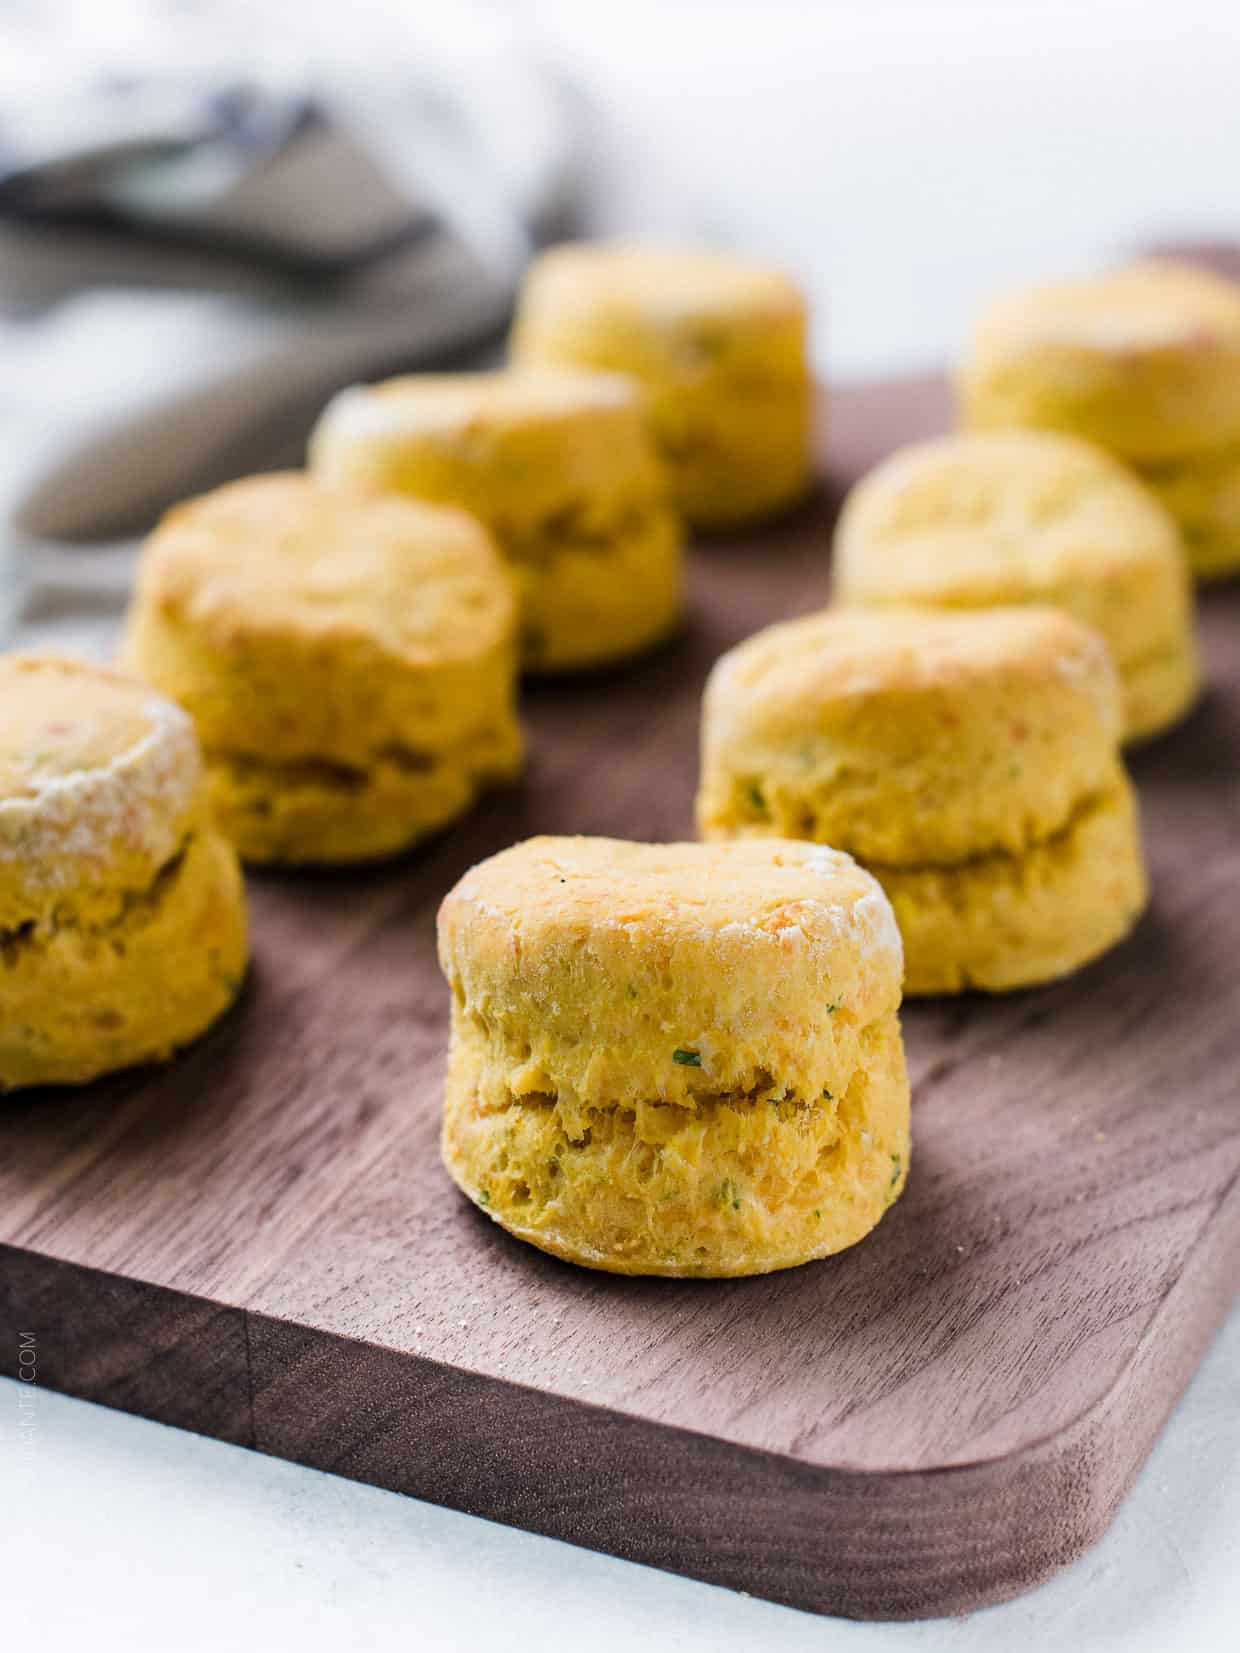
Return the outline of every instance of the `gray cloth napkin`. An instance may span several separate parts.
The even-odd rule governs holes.
[[[107,654],[131,579],[135,540],[170,503],[239,474],[301,463],[307,431],[323,402],[340,385],[391,371],[470,364],[496,350],[525,258],[543,235],[562,224],[571,204],[570,127],[556,88],[533,66],[508,62],[504,105],[511,117],[505,140],[518,145],[534,120],[538,166],[516,191],[493,131],[483,138],[450,84],[412,84],[399,122],[386,118],[380,138],[361,106],[336,105],[242,83],[160,81],[103,90],[75,102],[65,130],[24,129],[19,110],[0,110],[0,600],[0,643]]]

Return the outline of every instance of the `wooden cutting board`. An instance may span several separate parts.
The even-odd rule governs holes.
[[[823,604],[831,512],[843,486],[894,446],[944,425],[946,400],[935,383],[902,383],[834,398],[824,497],[784,526],[693,552],[691,618],[683,636],[627,670],[531,688],[525,702],[533,749],[527,780],[418,853],[378,871],[251,879],[256,965],[241,1004],[177,1063],[89,1087],[8,1099],[0,1112],[0,1346],[15,1371],[20,1331],[36,1333],[40,1381],[88,1398],[482,1515],[817,1611],[895,1618],[964,1610],[1024,1590],[1079,1554],[1106,1526],[1240,1282],[1240,588],[1207,592],[1200,619],[1213,687],[1187,725],[1135,755],[1153,876],[1153,907],[1125,946],[1070,981],[1033,993],[909,1005],[904,1016],[914,1089],[914,1164],[907,1193],[868,1241],[841,1257],[768,1278],[718,1283],[627,1280],[582,1272],[513,1242],[455,1192],[437,1163],[436,1134],[448,1004],[432,952],[436,903],[469,863],[537,830],[659,839],[691,836],[699,692],[713,658],[758,625]]]

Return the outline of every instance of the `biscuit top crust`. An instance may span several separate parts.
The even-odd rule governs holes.
[[[748,696],[748,704],[852,705],[885,696],[954,693],[964,720],[980,696],[993,691],[1019,691],[1035,713],[1040,693],[1067,685],[1081,698],[1081,710],[1119,733],[1117,677],[1106,644],[1096,632],[1054,608],[1033,605],[961,612],[907,607],[876,611],[832,610],[768,627],[721,658],[711,676],[715,694],[734,691]]]
[[[463,512],[352,488],[334,488],[300,472],[246,478],[170,510],[147,542],[140,576],[144,598],[183,620],[223,636],[279,632],[318,641],[360,640],[401,661],[421,664],[472,659],[513,632],[516,601],[509,578],[487,530]]]
[[[317,447],[319,432],[327,429],[338,440],[396,437],[440,437],[446,440],[476,439],[490,432],[545,429],[554,432],[558,427],[641,419],[644,398],[636,382],[619,373],[547,367],[450,375],[410,374],[374,384],[356,385],[338,393],[327,405],[310,446]]]
[[[499,373],[445,376],[416,375],[344,391],[327,406],[312,434],[309,451],[312,470],[325,481],[390,491],[419,500],[446,502],[466,509],[489,524],[506,550],[527,536],[571,534],[585,513],[599,528],[634,505],[665,506],[667,482],[647,427],[645,395],[634,380],[623,375],[570,369],[533,369]]]
[[[20,893],[58,888],[118,857],[157,867],[177,849],[201,779],[201,757],[191,721],[177,706],[137,682],[86,663],[46,656],[15,655],[0,658],[0,924],[20,910]]]
[[[805,310],[803,297],[792,279],[778,268],[728,252],[633,241],[571,243],[547,251],[532,265],[528,288],[545,308],[637,308],[655,321],[705,317],[724,322],[735,319],[801,320]]]
[[[1025,430],[950,436],[905,448],[875,469],[851,493],[836,533],[836,579],[846,594],[874,600],[952,599],[978,602],[1019,598],[1025,588],[1104,579],[1141,564],[1172,571],[1176,585],[1184,557],[1178,529],[1170,514],[1124,467],[1088,442],[1052,432]]]
[[[890,906],[877,881],[845,854],[824,846],[780,840],[725,843],[644,844],[605,838],[540,836],[513,846],[472,868],[443,900],[438,920],[444,958],[484,927],[506,943],[514,936],[528,959],[532,946],[571,947],[573,940],[608,934],[657,951],[684,943],[722,961],[724,949],[735,943],[775,959],[793,948],[829,975],[834,968],[852,969],[861,959],[898,994],[903,966],[901,939]]]
[[[1104,354],[1181,351],[1197,354],[1215,347],[1240,351],[1240,286],[1196,267],[1169,260],[1145,260],[1094,278],[1052,283],[1019,291],[997,300],[984,315],[977,334],[978,347],[995,351],[1045,342],[1077,346]]]
[[[804,832],[872,862],[949,864],[997,849],[1017,853],[1061,829],[1084,802],[1116,785],[1122,702],[1117,672],[1102,636],[1059,610],[1034,605],[980,610],[876,608],[834,610],[769,627],[720,658],[705,692],[699,825],[708,836],[732,829],[762,831],[767,809],[784,801],[794,822],[805,810]]]

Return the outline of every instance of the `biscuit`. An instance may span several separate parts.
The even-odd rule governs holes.
[[[825,1256],[861,1240],[902,1190],[909,1165],[909,1090],[899,1026],[901,943],[889,904],[875,881],[845,856],[818,846],[783,843],[645,845],[603,839],[541,837],[512,847],[471,870],[445,898],[439,914],[439,953],[454,999],[442,1145],[446,1168],[464,1192],[512,1234],[562,1258],[612,1272],[709,1277],[761,1273]]]
[[[213,804],[222,825],[248,861],[323,863],[371,858],[401,850],[460,816],[487,785],[514,776],[521,764],[521,738],[514,711],[516,600],[502,561],[483,528],[463,513],[321,484],[299,473],[248,478],[170,511],[144,548],[123,648],[125,664],[190,711],[203,741]]]
[[[239,989],[248,962],[244,892],[235,852],[215,828],[206,806],[201,757],[192,725],[182,711],[144,686],[85,664],[45,656],[0,657],[0,1089],[86,1081],[106,1072],[165,1057],[204,1031],[229,1006]]]
[[[520,364],[569,364],[630,373],[646,387],[655,438],[671,472],[676,503],[692,524],[709,529],[733,526],[781,512],[806,493],[812,478],[812,387],[807,361],[807,315],[802,294],[781,271],[730,254],[626,242],[569,244],[549,250],[534,262],[522,287],[511,344],[513,359]]]
[[[636,653],[667,635],[680,614],[683,534],[668,497],[667,480],[644,423],[642,396],[634,384],[615,375],[548,371],[410,376],[344,391],[329,404],[311,437],[310,464],[326,481],[361,485],[461,507],[489,526],[515,577],[522,597],[522,660],[529,670],[558,671],[599,665]]]
[[[1094,446],[1053,432],[1013,431],[947,437],[901,450],[862,481],[847,500],[835,538],[834,584],[837,601],[847,606],[926,605],[968,609],[1027,602],[1058,605],[1101,632],[1109,644],[1124,687],[1126,736],[1150,736],[1185,715],[1199,690],[1199,668],[1192,628],[1192,594],[1184,548],[1174,519],[1126,469]]]
[[[1240,573],[1240,441],[1226,446],[1206,449],[1182,458],[1147,462],[1136,473],[1178,522],[1193,572],[1200,581],[1218,579]]]
[[[1240,441],[1240,286],[1202,270],[1169,261],[1144,261],[1096,278],[1044,285],[1008,296],[990,305],[976,329],[958,380],[963,422],[972,429],[1026,426],[1055,429],[1090,440],[1129,461],[1144,462],[1172,459]]]
[[[930,609],[839,610],[776,625],[739,645],[716,664],[705,691],[698,821],[704,839],[800,838],[845,849],[876,875],[891,898],[904,938],[907,994],[1011,989],[1069,973],[1121,939],[1145,904],[1145,879],[1132,793],[1118,755],[1121,691],[1103,638],[1060,611],[1030,606],[961,613]]]

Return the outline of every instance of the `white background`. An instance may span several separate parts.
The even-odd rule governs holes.
[[[837,377],[949,360],[979,299],[997,285],[1089,264],[1151,238],[1240,236],[1240,7],[1230,3],[948,4],[872,0],[863,5],[554,2],[499,7],[500,21],[530,31],[588,92],[596,212],[605,227],[672,228],[748,244],[791,264],[816,299],[818,359]],[[1240,1317],[1232,1316],[1106,1540],[1071,1570],[1021,1601],[962,1620],[915,1626],[856,1626],[811,1618],[37,1392],[33,1446],[17,1449],[18,1385],[0,1385],[0,1644],[51,1653],[77,1646],[172,1653],[206,1649],[428,1649],[526,1644],[693,1649],[1025,1650],[1069,1644],[1085,1653],[1221,1653],[1237,1646],[1240,1605]],[[351,3],[280,10],[282,47],[329,41],[345,69],[391,60],[415,8]],[[98,0],[87,9],[94,27],[129,9]],[[487,31],[495,16],[471,10],[452,26]]]

